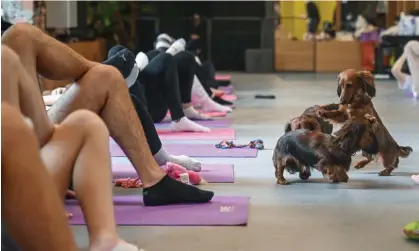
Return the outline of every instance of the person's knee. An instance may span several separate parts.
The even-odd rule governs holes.
[[[26,122],[24,118],[20,113],[18,109],[2,101],[1,108],[1,117],[2,123],[1,121],[2,145],[2,151],[14,148],[12,146],[20,147],[24,147],[25,141],[27,144],[29,137],[33,137],[36,141],[35,135],[32,128],[29,123]]]
[[[407,53],[414,53],[415,51],[419,51],[419,42],[417,41],[410,41],[405,45],[404,50]]]
[[[97,86],[97,90],[106,90],[106,92],[115,92],[122,89],[128,91],[128,87],[121,73],[115,67],[101,64],[97,64],[97,65],[91,68],[88,73],[93,74],[98,77],[95,77],[96,81],[90,82],[87,84]],[[127,97],[128,99],[128,94]]]
[[[78,131],[84,134],[100,134],[104,137],[109,137],[109,132],[105,124],[101,118],[96,114],[88,110],[77,110],[72,113],[65,119],[61,125],[66,126],[71,126],[77,128]]]
[[[31,38],[38,37],[39,37],[39,33],[43,34],[39,29],[34,26],[30,24],[22,23],[18,23],[20,24],[15,24],[12,26],[3,34],[2,39],[2,44],[6,44],[10,46],[15,46],[24,45],[28,46],[32,43]]]

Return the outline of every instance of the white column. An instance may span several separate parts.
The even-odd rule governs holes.
[[[77,1],[46,1],[46,28],[72,28],[77,27]]]

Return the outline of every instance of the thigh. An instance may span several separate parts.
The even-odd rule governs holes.
[[[74,165],[84,142],[84,136],[79,126],[70,124],[71,117],[69,115],[61,124],[56,126],[52,138],[41,149],[41,158],[48,171],[52,176],[60,195],[64,195],[71,182]]]
[[[144,86],[145,96],[147,103],[148,111],[154,123],[160,122],[164,119],[166,115],[168,110],[168,106],[166,100],[165,100],[162,92],[157,91],[153,88],[149,88],[149,86]]]

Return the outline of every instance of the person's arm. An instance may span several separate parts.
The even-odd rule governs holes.
[[[400,83],[404,83],[406,79],[406,75],[401,71],[404,61],[405,63],[406,57],[405,53],[403,53],[397,60],[394,64],[392,68],[391,67],[391,71],[393,75]]]

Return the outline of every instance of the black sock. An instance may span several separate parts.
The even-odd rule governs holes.
[[[148,188],[143,188],[143,200],[145,206],[157,206],[173,204],[190,203],[204,203],[208,202],[213,198],[214,194],[213,192],[199,189],[191,185],[185,184],[174,179],[173,179],[166,175],[159,182],[153,186]]]
[[[213,100],[219,104],[222,105],[233,105],[233,103],[229,101],[223,99],[219,97],[214,97]]]

